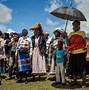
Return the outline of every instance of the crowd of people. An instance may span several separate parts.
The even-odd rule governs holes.
[[[34,77],[33,78],[33,80],[35,80],[35,76],[39,76],[38,77],[40,80],[41,76],[46,75],[48,72],[48,75],[55,75],[56,79],[55,81],[57,84],[61,84],[60,83],[64,86],[66,85],[66,81],[65,76],[67,74],[69,78],[74,80],[69,84],[72,86],[76,85],[77,83],[77,76],[81,76],[82,80],[82,87],[86,87],[86,74],[87,74],[89,69],[87,69],[89,65],[88,64],[87,66],[89,57],[86,57],[88,52],[88,48],[86,43],[86,36],[85,32],[80,30],[80,21],[76,20],[72,23],[73,27],[73,30],[69,35],[64,31],[60,29],[56,28],[53,32],[55,36],[53,39],[49,38],[49,33],[43,31],[41,24],[36,24],[29,29],[34,31],[34,35],[32,36],[28,36],[28,30],[24,29],[22,31],[22,36],[20,36],[16,33],[12,33],[8,34],[9,33],[2,33],[0,30],[0,85],[1,83],[1,74],[7,72],[9,75],[8,81],[9,80],[13,79],[13,71],[15,74],[15,78],[16,82],[22,82],[23,78],[25,78],[25,83],[28,83],[27,77],[30,76]]]

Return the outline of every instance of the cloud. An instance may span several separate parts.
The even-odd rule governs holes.
[[[7,28],[6,26],[2,24],[1,26],[0,24],[0,31],[4,32],[2,33],[6,32],[9,33],[14,32],[16,31],[10,28]]]
[[[7,27],[3,24],[9,22],[12,20],[12,9],[8,8],[8,7],[1,3],[0,4],[0,30],[3,32],[9,32],[7,33],[12,32],[16,32],[14,30],[9,28],[8,30]],[[1,2],[8,1],[6,0],[1,0]]]
[[[14,34],[15,32],[13,29],[9,28],[8,28],[6,32],[9,33],[13,32]]]
[[[6,26],[1,24],[0,27],[0,31],[4,32],[8,29],[7,28]]]
[[[59,1],[60,0],[48,0],[49,6],[48,4],[45,8],[45,11],[50,12],[59,7],[60,6]]]
[[[83,13],[87,20],[87,22],[83,22],[82,25],[85,29],[87,33],[88,30],[89,32],[89,12],[88,14],[89,10],[88,6],[89,4],[89,0],[83,0],[85,1],[82,0],[82,1],[80,5],[77,6],[78,9]],[[79,1],[75,0],[76,2],[80,2],[81,0],[77,0]]]
[[[51,19],[47,18],[46,23],[48,25],[54,25],[54,26],[59,24],[59,22],[53,22]]]
[[[48,0],[48,4],[47,2],[45,9],[46,12],[50,12],[57,8],[61,6],[71,6],[69,5],[73,2],[74,4],[74,0]]]
[[[0,13],[1,11],[0,16],[0,21],[1,23],[5,23],[11,21],[12,19],[12,9],[11,9],[4,5],[5,4],[0,3]]]

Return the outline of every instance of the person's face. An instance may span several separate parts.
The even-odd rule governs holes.
[[[44,37],[47,38],[48,38],[48,34],[44,34]]]
[[[26,32],[22,32],[23,37],[24,36],[27,36],[27,33]]]
[[[10,33],[10,37],[12,38],[13,37],[13,33]]]
[[[18,35],[13,35],[14,40],[17,41],[18,41]]]
[[[65,38],[66,36],[64,32],[61,34],[61,37]]]
[[[76,21],[73,25],[73,29],[74,31],[78,31],[80,28],[79,22],[78,24]]]
[[[58,42],[58,48],[61,49],[62,49],[63,45],[63,43],[62,42]]]
[[[56,31],[54,32],[55,36],[56,37],[60,37],[60,35],[58,31]]]
[[[4,33],[2,37],[4,38],[2,39],[6,39],[6,35]]]
[[[39,36],[40,34],[40,30],[38,29],[36,29],[34,33],[36,35],[34,36]]]

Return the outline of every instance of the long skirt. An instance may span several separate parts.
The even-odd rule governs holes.
[[[31,57],[29,55],[28,53],[24,53],[19,51],[18,56],[18,72],[30,71],[28,70],[30,70],[30,66],[31,64],[29,62],[28,64],[26,60]]]
[[[39,49],[39,47],[35,47],[33,51],[32,64],[32,74],[35,75],[44,75],[46,72],[45,57],[45,56],[40,54]]]
[[[86,74],[86,60],[85,56],[86,58],[86,53],[81,53],[79,54],[70,54],[69,63],[69,68],[68,66],[69,70],[69,75],[75,75],[78,76],[76,75],[82,76],[80,75]]]

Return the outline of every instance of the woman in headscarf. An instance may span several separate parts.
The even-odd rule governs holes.
[[[5,73],[5,57],[6,59],[5,53],[4,40],[2,37],[2,32],[0,30],[0,86],[1,84],[1,73]]]
[[[42,28],[41,24],[37,24],[35,25],[30,29],[34,30],[34,37],[33,35],[31,39],[32,39],[33,50],[32,59],[32,73],[35,79],[35,75],[38,75],[40,78],[40,76],[45,74],[46,72],[45,58],[46,48],[46,42],[44,37]]]
[[[30,61],[32,53],[32,46],[31,39],[27,36],[28,32],[26,29],[23,29],[22,32],[22,37],[20,37],[18,42],[17,51],[18,59],[17,57],[18,62],[17,60],[18,64],[18,68],[19,76],[18,74],[19,79],[16,81],[18,82],[22,80],[22,77],[25,77],[26,78],[25,82],[26,80],[26,84],[28,82],[27,79],[27,73],[30,69],[30,63],[31,65]]]

